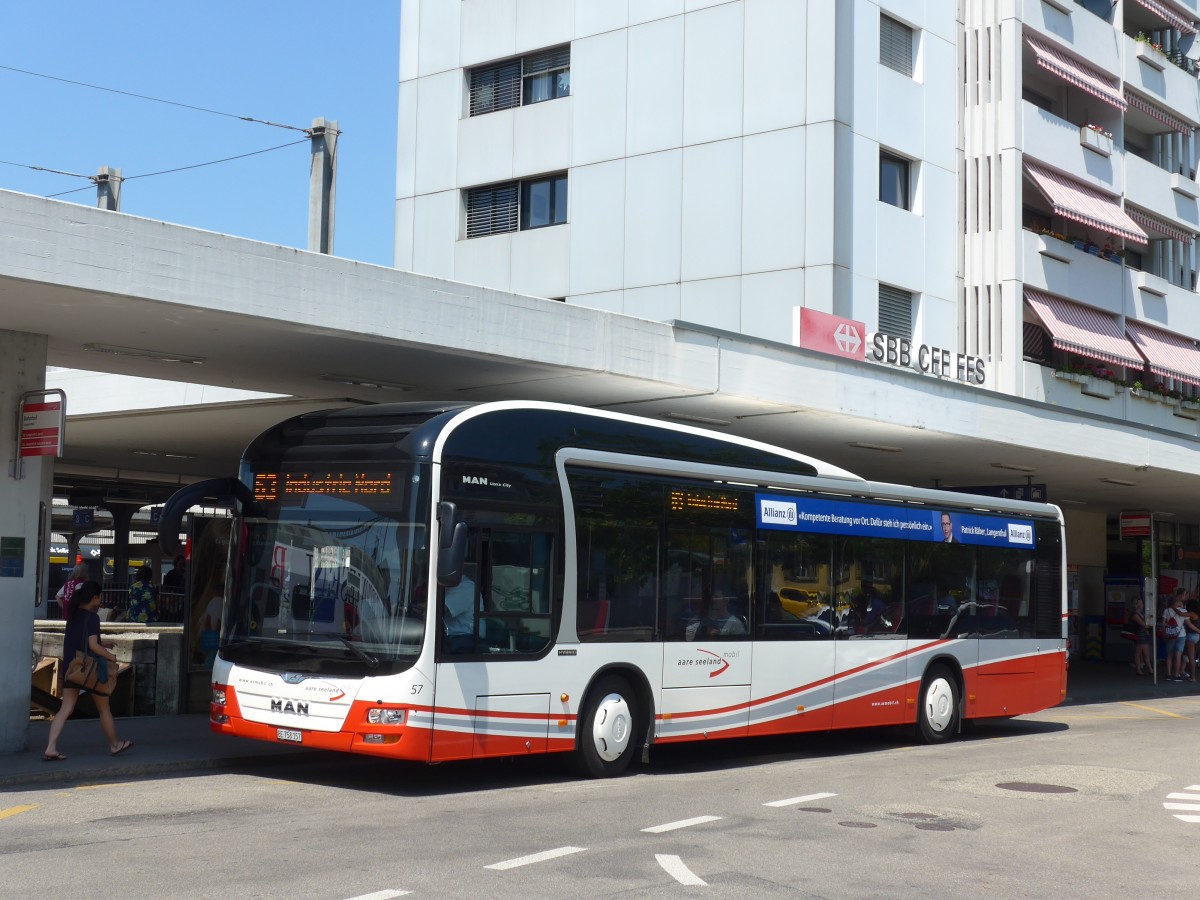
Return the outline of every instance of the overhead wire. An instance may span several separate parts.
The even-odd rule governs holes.
[[[21,74],[174,106],[247,122],[302,132],[307,138],[264,149],[201,163],[136,175],[122,176],[121,181],[126,181],[184,171],[232,161],[266,153],[303,143],[313,136],[314,130],[270,121],[249,116],[229,113],[213,109],[108,87],[0,64],[0,69]],[[97,177],[32,165],[0,160],[0,164],[26,168],[31,170],[88,179],[94,185],[97,181]],[[48,199],[90,189],[86,187],[46,195]]]
[[[0,64],[0,69],[34,77],[38,77],[69,84],[150,101],[253,123],[308,133],[310,129],[270,121],[254,117],[229,113],[213,109],[102,86],[94,84]]]
[[[206,162],[177,167],[165,170],[120,177],[121,182],[143,178],[175,173],[241,159],[262,154],[308,142],[307,138],[271,147]],[[98,180],[96,175],[86,175],[34,165],[13,162],[5,160],[0,160],[1,164],[33,170],[79,178],[84,178],[94,183]],[[54,197],[89,189],[85,187],[46,196]]]

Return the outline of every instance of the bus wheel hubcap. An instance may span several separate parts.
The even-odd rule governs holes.
[[[593,722],[592,735],[595,748],[601,759],[611,762],[619,758],[629,744],[632,732],[632,717],[628,703],[620,694],[612,693],[605,696],[598,704]]]
[[[927,721],[934,730],[940,732],[946,729],[952,720],[954,712],[954,704],[952,688],[946,680],[938,678],[930,683],[926,694],[925,707],[925,713]]]

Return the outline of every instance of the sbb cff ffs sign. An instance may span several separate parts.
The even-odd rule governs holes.
[[[866,330],[863,323],[824,313],[800,306],[795,323],[797,331],[794,342],[802,348],[861,361],[866,337]]]
[[[865,359],[879,363],[918,371],[970,384],[983,385],[986,379],[985,361],[980,358],[925,344],[915,344],[910,338],[896,337],[880,331],[869,336],[863,323],[799,306],[794,317],[794,343],[805,349],[857,360]]]
[[[982,385],[985,381],[985,362],[980,358],[925,344],[914,344],[910,339],[877,332],[872,337],[867,353],[867,358],[884,364],[913,369],[942,377],[953,378],[964,383]]]

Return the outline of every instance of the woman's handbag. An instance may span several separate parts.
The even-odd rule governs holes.
[[[1138,628],[1130,623],[1126,623],[1121,629],[1120,636],[1126,640],[1135,641],[1139,640],[1140,636],[1140,632]]]
[[[115,665],[110,668],[109,663],[81,650],[77,652],[75,657],[68,665],[64,678],[67,685],[107,696],[111,694],[116,685],[117,669]]]

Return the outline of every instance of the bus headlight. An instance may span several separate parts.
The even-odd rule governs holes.
[[[405,710],[398,709],[371,708],[367,713],[367,719],[370,724],[381,725],[403,725],[405,720]]]
[[[226,704],[226,693],[224,689],[213,688],[212,693],[212,701],[211,699],[212,705],[224,707]]]

